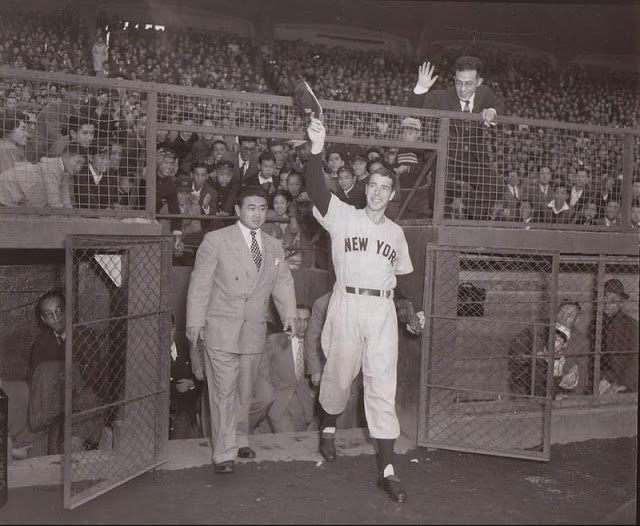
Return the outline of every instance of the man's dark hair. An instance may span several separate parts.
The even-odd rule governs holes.
[[[280,196],[284,197],[287,201],[289,203],[293,200],[291,193],[287,191],[288,190],[282,188],[278,188],[274,194],[273,198],[275,201],[275,197]]]
[[[61,306],[64,310],[66,304],[64,292],[61,288],[57,288],[49,291],[41,295],[37,302],[35,312],[38,319],[42,318],[42,305],[46,300],[56,298],[60,298]]]
[[[465,55],[458,58],[455,64],[455,71],[470,71],[475,70],[477,73],[477,78],[482,78],[483,72],[483,65],[481,60],[477,57],[468,55]]]
[[[381,167],[373,172],[371,176],[375,173],[388,178],[392,180],[391,192],[395,191],[398,186],[397,178],[395,173],[391,170],[385,167]]]
[[[269,195],[266,189],[261,186],[255,185],[243,185],[238,192],[235,202],[236,206],[242,207],[245,199],[249,197],[256,196],[264,198],[266,203],[269,203]]]
[[[274,138],[275,139],[270,139],[268,142],[268,147],[269,149],[274,146],[282,146],[284,149],[284,141],[280,139]]]
[[[263,161],[271,161],[276,162],[274,155],[270,152],[269,151],[265,151],[260,154],[260,155],[258,159],[258,164],[261,165]]]
[[[195,171],[196,168],[204,168],[208,173],[209,169],[209,166],[203,161],[197,161],[193,163],[192,164],[190,169],[190,173],[191,172]]]
[[[212,147],[217,144],[223,144],[228,151],[228,147],[227,144],[224,140],[220,139],[213,140]]]
[[[375,159],[367,161],[367,170],[370,174],[371,172],[371,166],[376,163],[378,163],[385,168],[389,170],[391,170],[391,168],[388,163],[381,158],[379,159]]]
[[[346,165],[344,165],[337,170],[337,172],[338,176],[341,172],[347,172],[353,177],[355,177],[355,174],[353,170],[350,166]]]
[[[257,141],[258,140],[254,137],[248,136],[239,136],[238,139],[238,143],[240,144],[243,142],[252,142],[256,143]]]
[[[81,113],[74,114],[69,117],[67,130],[67,134],[70,135],[71,131],[75,131],[77,133],[82,126],[87,125],[95,125],[94,121],[92,120],[86,112],[79,112]]]
[[[289,173],[287,177],[287,181],[291,176],[298,177],[301,183],[302,188],[306,188],[306,180],[304,174],[301,173],[296,171],[293,171]]]
[[[25,113],[20,110],[12,109],[5,109],[2,116],[2,122],[0,130],[1,136],[5,137],[9,135],[16,129],[19,127],[21,122],[25,122],[26,125],[29,121],[29,117]]]
[[[310,314],[312,311],[311,307],[305,304],[300,303],[296,305],[296,309],[305,310],[307,310]]]

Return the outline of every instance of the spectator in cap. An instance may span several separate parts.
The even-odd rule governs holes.
[[[368,162],[368,158],[362,146],[358,145],[352,145],[349,150],[349,156],[351,168],[355,177],[357,184],[361,186],[363,190],[365,189],[369,178],[369,171],[367,170]]]
[[[156,155],[156,194],[155,203],[156,213],[161,214],[180,214],[175,183],[175,179],[178,169],[178,160],[175,151],[166,145],[158,149]],[[166,218],[159,221],[166,226],[170,226],[171,233],[177,238],[183,233],[180,231],[181,219],[173,218],[167,223]]]
[[[600,381],[599,390],[600,394],[605,394],[629,391],[638,392],[638,321],[622,311],[625,303],[630,297],[620,279],[608,279],[604,284],[604,298],[602,329],[602,343],[600,367]],[[637,297],[633,300],[637,303]]]
[[[76,207],[92,209],[106,209],[118,206],[118,185],[117,174],[110,174],[110,144],[99,145],[92,145],[89,149],[89,162],[84,170],[75,175],[74,180],[73,192]]]
[[[400,191],[397,193],[396,200],[400,203],[406,199],[417,180],[424,166],[424,150],[408,147],[400,147],[398,151],[395,164],[391,167],[398,179]],[[431,177],[429,172],[422,179],[406,209],[404,218],[424,218],[431,217],[433,203]],[[417,142],[420,138],[422,131],[421,120],[411,117],[405,117],[401,124],[401,140],[408,143]],[[389,213],[393,213],[397,210],[395,203],[391,203]]]
[[[200,219],[182,219],[180,228],[181,234],[177,236],[173,252],[174,260],[174,264],[185,266],[193,265],[195,258],[195,251],[197,246],[203,235],[202,230],[202,225]],[[181,175],[177,177],[175,184],[177,200],[180,214],[184,216],[197,216],[205,214],[197,200],[193,198],[192,189],[193,184],[191,178],[187,175]]]
[[[216,195],[216,215],[225,217],[233,215],[236,197],[240,187],[240,185],[234,177],[234,167],[232,162],[225,160],[221,160],[215,166],[214,170],[208,180],[208,186],[211,186]],[[228,223],[221,221],[212,220],[207,227],[210,230],[216,230],[227,225]]]

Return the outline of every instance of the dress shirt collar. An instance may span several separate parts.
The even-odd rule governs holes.
[[[103,175],[104,174],[99,174],[95,171],[94,167],[90,164],[89,165],[89,170],[92,177],[96,185],[98,185]]]
[[[570,210],[570,208],[567,202],[565,201],[563,202],[563,206],[559,209],[557,209],[555,202],[555,200],[552,200],[547,206],[553,210],[554,214],[558,214],[561,212]]]
[[[263,178],[262,174],[260,171],[258,175],[259,183],[261,185],[268,183],[273,183],[273,181],[272,177],[270,177],[267,179]]]
[[[251,246],[252,239],[251,232],[252,230],[248,228],[244,225],[238,220],[236,224],[238,225],[245,240],[249,249]],[[262,242],[260,233],[262,229],[257,229],[256,232],[257,233],[256,238],[260,249],[262,252]]]
[[[469,101],[469,107],[471,112],[473,112],[474,107],[475,93],[468,99]],[[465,101],[461,99],[459,99],[460,106],[462,111],[464,111],[465,103]]]

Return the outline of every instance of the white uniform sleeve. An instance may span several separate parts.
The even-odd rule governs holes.
[[[312,210],[314,216],[318,221],[330,234],[337,233],[356,212],[356,208],[353,206],[343,202],[332,193],[330,199],[328,208],[326,213],[323,217],[315,205]]]
[[[400,237],[398,245],[400,248],[400,253],[398,257],[394,263],[394,270],[396,275],[402,275],[410,273],[413,271],[413,267],[409,252],[408,245],[405,238],[404,233],[399,226],[400,232]]]

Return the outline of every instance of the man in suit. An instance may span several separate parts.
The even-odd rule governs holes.
[[[258,159],[259,171],[243,180],[243,185],[252,185],[261,186],[268,191],[270,208],[272,208],[272,200],[275,193],[280,184],[280,176],[274,174],[276,159],[270,152],[266,151],[261,153]]]
[[[262,187],[243,186],[239,192],[234,209],[239,219],[235,224],[208,233],[198,249],[187,294],[186,334],[189,341],[193,373],[198,380],[203,380],[206,372],[211,412],[212,459],[216,473],[233,473],[235,458],[255,458],[255,453],[248,444],[249,414],[255,382],[266,336],[268,303],[271,295],[283,323],[283,330],[296,334],[296,306],[294,284],[280,241],[262,233],[260,229],[266,218],[268,194]],[[198,349],[198,341],[203,339],[203,345]]]
[[[472,56],[462,56],[455,62],[455,85],[446,89],[430,90],[439,77],[433,75],[435,66],[431,66],[430,62],[424,63],[419,68],[418,82],[409,96],[409,107],[482,114],[485,127],[494,124],[497,114],[504,112],[503,101],[487,86],[483,85],[482,68],[482,60]],[[452,119],[449,132],[447,178],[452,181],[461,181],[473,187],[474,202],[469,204],[469,209],[475,219],[485,219],[491,199],[485,194],[496,188],[497,181],[489,181],[490,173],[487,154],[484,149],[484,127],[473,121]],[[455,193],[460,185],[448,185]],[[447,197],[460,197],[460,194]]]
[[[258,156],[256,152],[256,139],[253,137],[239,137],[239,150],[226,152],[222,154],[222,160],[230,161],[233,165],[234,169],[234,181],[241,183],[246,179],[256,174],[259,170]]]
[[[317,400],[317,390],[311,386],[308,376],[305,372],[305,358],[304,341],[309,319],[311,314],[311,307],[300,304],[297,307],[297,325],[296,332],[293,338],[285,332],[280,332],[269,335],[266,342],[265,350],[263,354],[264,366],[267,370],[266,378],[270,380],[274,393],[274,400],[268,412],[268,419],[275,433],[304,431],[313,426],[315,405]]]
[[[534,209],[536,215],[540,214],[545,210],[547,206],[553,199],[553,192],[550,184],[552,177],[550,166],[543,165],[539,168],[536,180],[530,181],[524,192],[523,200],[530,202]]]

